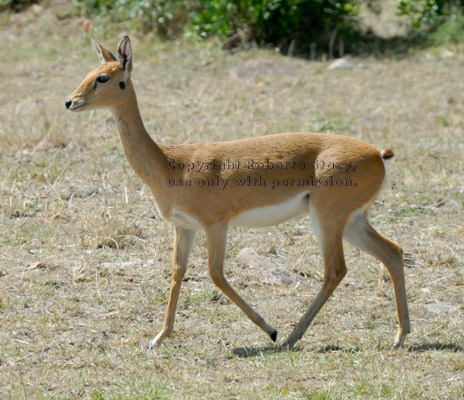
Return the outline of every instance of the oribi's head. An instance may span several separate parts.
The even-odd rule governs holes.
[[[127,96],[127,92],[126,88],[132,71],[132,56],[131,45],[129,37],[125,36],[118,45],[118,59],[108,50],[93,39],[92,40],[102,64],[98,67],[90,71],[78,87],[74,91],[65,103],[66,108],[72,111],[78,111],[89,110],[97,108],[113,108],[117,107],[123,103]]]

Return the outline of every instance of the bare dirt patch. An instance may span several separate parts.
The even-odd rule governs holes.
[[[98,61],[78,20],[60,20],[53,9],[37,9],[5,21],[0,31],[1,84],[0,119],[0,398],[211,399],[461,398],[464,394],[463,332],[464,320],[464,236],[463,129],[464,83],[462,79],[464,55],[441,57],[440,52],[417,53],[403,59],[356,59],[357,69],[327,71],[328,63],[285,58],[264,50],[229,54],[213,44],[144,41],[134,36],[134,80],[144,121],[155,139],[164,143],[223,140],[288,131],[318,131],[344,133],[396,151],[389,164],[389,182],[372,209],[372,220],[377,229],[401,244],[415,262],[406,271],[412,326],[406,349],[394,351],[389,348],[397,326],[391,282],[378,262],[346,245],[348,275],[311,326],[294,353],[276,353],[268,340],[238,309],[219,293],[207,276],[205,237],[199,236],[190,261],[190,270],[182,290],[175,333],[161,348],[151,352],[146,347],[162,325],[170,281],[172,229],[158,217],[147,188],[130,169],[122,153],[112,117],[105,111],[74,115],[65,110],[64,99]],[[231,230],[226,269],[233,286],[278,329],[280,341],[289,333],[320,287],[323,270],[318,247],[307,218],[301,218],[270,229]],[[277,270],[287,270],[305,279],[292,285],[262,279],[266,272],[237,261],[236,254],[247,246],[270,261]],[[247,60],[262,60],[263,65],[278,65],[290,72],[231,77],[229,72],[243,65],[261,65]],[[100,40],[114,50],[119,38],[111,36]]]

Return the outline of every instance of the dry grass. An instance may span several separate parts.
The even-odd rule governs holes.
[[[87,38],[78,37],[79,21],[58,21],[47,13],[35,17],[32,12],[1,22],[0,47],[2,93],[0,97],[0,358],[0,399],[231,399],[462,398],[464,394],[464,278],[463,157],[464,55],[442,58],[439,50],[416,54],[404,59],[362,59],[357,69],[326,71],[327,63],[284,58],[263,50],[231,55],[220,51],[214,44],[161,43],[134,40],[135,63],[134,78],[143,116],[153,137],[164,143],[234,139],[283,131],[309,130],[346,133],[382,147],[394,147],[397,156],[390,162],[389,184],[371,210],[374,225],[402,245],[416,262],[406,272],[413,331],[408,339],[409,348],[393,352],[389,347],[397,327],[391,284],[377,261],[347,246],[348,275],[300,342],[297,352],[275,353],[265,335],[215,289],[207,275],[204,235],[196,242],[187,279],[183,286],[174,335],[157,351],[147,351],[147,346],[162,324],[169,288],[172,229],[156,215],[149,192],[131,170],[122,154],[113,121],[105,110],[77,115],[65,112],[64,100],[90,68],[98,64]],[[231,231],[226,269],[233,284],[279,331],[280,340],[288,334],[313,297],[321,282],[322,267],[319,251],[308,220],[301,218],[270,229]],[[305,275],[304,283],[290,286],[266,283],[265,270],[251,269],[238,262],[235,255],[244,247],[251,247],[281,268]],[[228,71],[250,65],[258,68],[254,78],[231,78]],[[447,313],[425,307],[438,302],[448,304]],[[113,48],[119,41],[114,37],[102,41]],[[259,74],[270,69],[273,75]]]

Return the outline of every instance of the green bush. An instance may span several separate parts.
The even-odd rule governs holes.
[[[37,4],[40,0],[0,0],[0,11],[9,10],[11,10],[17,12],[24,10],[24,9],[33,4]]]
[[[190,10],[199,2],[192,0],[89,0],[74,0],[74,4],[78,12],[88,16],[95,15],[100,18],[104,18],[116,22],[126,22],[135,26],[133,27],[145,33],[154,31],[161,36],[167,38],[174,38],[181,34],[188,21]]]
[[[286,52],[311,53],[316,56],[326,52],[337,56],[337,50],[341,52],[361,51],[369,46],[383,46],[372,33],[361,34],[358,26],[359,18],[358,12],[361,4],[366,4],[374,9],[381,7],[382,2],[378,0],[113,0],[73,0],[76,7],[83,15],[93,15],[111,22],[123,22],[144,33],[153,32],[164,38],[175,38],[183,34],[199,39],[203,39],[214,36],[222,39],[229,46],[253,42],[262,45],[272,45]],[[464,29],[463,16],[464,0],[398,0],[398,11],[410,18],[413,31],[423,42],[435,44],[445,41],[464,42]],[[21,3],[27,0],[0,0],[0,2]]]
[[[227,37],[246,30],[249,37],[257,42],[279,46],[290,45],[293,41],[301,50],[307,50],[313,43],[328,48],[331,35],[337,34],[341,37],[346,37],[355,27],[355,16],[357,15],[358,1],[348,0],[238,0],[234,1],[226,0],[209,0],[203,2],[203,7],[192,11],[190,15],[191,19],[190,31],[200,37],[217,36]]]
[[[415,28],[435,26],[434,25],[445,19],[441,17],[446,17],[454,13],[464,6],[464,0],[398,0],[398,8],[401,14],[406,15],[411,18],[412,23]]]
[[[436,26],[434,28],[429,38],[429,42],[433,45],[438,46],[445,43],[452,43],[456,44],[460,43],[464,43],[464,17],[462,13],[460,13],[451,18],[448,18]]]
[[[422,35],[425,40],[425,44],[438,45],[445,43],[464,43],[464,0],[398,0],[398,6],[400,13],[407,16],[411,19],[412,26],[418,36]]]
[[[136,28],[144,32],[154,31],[166,38],[175,37],[182,33],[198,38],[217,36],[225,39],[246,31],[245,41],[252,41],[262,44],[270,44],[283,48],[291,46],[304,51],[314,45],[327,50],[335,39],[350,42],[350,36],[355,29],[358,6],[361,1],[372,3],[378,0],[131,0],[74,0],[77,9],[82,13],[88,15],[95,15],[115,21],[132,23]]]

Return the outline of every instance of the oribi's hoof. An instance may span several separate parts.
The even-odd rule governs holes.
[[[278,332],[276,331],[278,330],[274,330],[270,335],[270,339],[271,338],[273,342],[276,342]]]
[[[391,348],[398,349],[403,347],[405,340],[405,335],[397,335],[394,342],[391,346]]]
[[[291,344],[287,342],[285,342],[280,346],[278,348],[278,352],[292,352],[294,349],[294,344]]]
[[[155,349],[160,347],[161,343],[161,342],[156,340],[155,338],[154,340],[152,340],[148,347],[149,350],[155,350]]]

